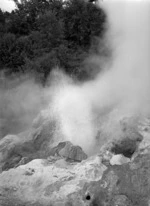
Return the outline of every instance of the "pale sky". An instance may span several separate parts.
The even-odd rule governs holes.
[[[0,8],[4,11],[9,11],[9,12],[13,10],[14,8],[15,10],[15,5],[13,1],[11,0],[0,0]]]
[[[15,10],[15,5],[13,1],[14,0],[0,0],[0,8],[5,11],[9,11],[9,12],[13,10],[14,8]],[[143,0],[133,0],[136,1],[145,1]],[[150,0],[144,0],[146,1],[150,1]],[[134,1],[132,0],[127,0],[130,1]],[[111,1],[113,0],[109,0],[109,1]],[[108,0],[104,0],[107,1],[108,1]],[[123,0],[119,0],[121,1]]]

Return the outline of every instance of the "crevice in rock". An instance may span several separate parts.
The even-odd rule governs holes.
[[[137,141],[129,139],[130,138],[125,138],[127,139],[124,139],[120,141],[113,143],[113,145],[111,149],[111,153],[112,152],[115,154],[122,154],[126,157],[131,158],[133,154],[134,154],[137,149]]]

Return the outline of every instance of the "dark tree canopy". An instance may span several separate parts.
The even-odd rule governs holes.
[[[104,31],[104,24],[106,20],[104,12],[94,4],[83,0],[69,0],[65,1],[61,0],[13,0],[16,4],[16,9],[10,13],[1,11],[0,12],[0,70],[7,69],[8,73],[21,72],[36,72],[45,81],[50,72],[55,66],[59,66],[68,73],[79,78],[88,74],[85,69],[83,71],[83,61],[88,56],[94,38],[98,37],[102,38]]]

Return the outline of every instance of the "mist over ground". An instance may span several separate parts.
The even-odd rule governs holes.
[[[3,136],[10,133],[18,134],[17,133],[29,128],[33,120],[39,111],[42,109],[43,105],[43,101],[42,87],[34,82],[33,79],[27,79],[22,77],[9,80],[11,79],[4,78],[0,89],[0,125],[2,136]]]
[[[45,88],[42,87],[32,80],[26,80],[9,89],[5,88],[0,90],[0,99],[1,125],[8,125],[5,134],[8,132],[15,133],[30,127],[33,120],[39,112],[43,110],[52,117],[57,119],[63,140],[68,140],[75,144],[80,145],[87,154],[94,154],[105,141],[118,136],[121,132],[119,123],[122,118],[128,116],[148,115],[150,111],[150,60],[149,56],[150,50],[150,28],[149,24],[150,14],[150,5],[149,1],[111,1],[107,0],[103,2],[99,1],[99,6],[103,8],[107,15],[107,24],[106,22],[107,32],[103,41],[109,44],[112,55],[106,63],[103,62],[103,68],[100,73],[96,76],[94,80],[90,80],[86,82],[77,82],[58,69],[53,71],[49,78],[49,82]],[[101,61],[101,57],[95,56],[95,61]],[[10,123],[15,119],[16,123]],[[91,74],[94,72],[91,69]]]

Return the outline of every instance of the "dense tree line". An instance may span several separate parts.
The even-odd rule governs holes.
[[[88,73],[84,67],[83,62],[92,50],[96,50],[96,45],[93,40],[97,37],[102,37],[104,32],[104,23],[106,18],[104,12],[94,4],[83,0],[69,0],[65,1],[61,0],[14,0],[16,4],[16,9],[10,13],[0,10],[0,70],[6,69],[7,73],[22,72],[36,72],[41,79],[45,80],[50,72],[54,67],[58,66],[65,70],[68,73],[79,78],[88,76]]]

